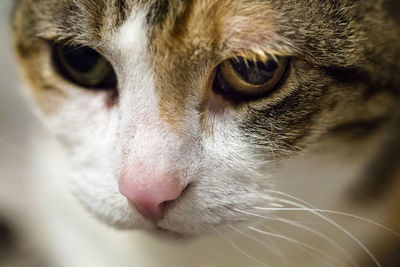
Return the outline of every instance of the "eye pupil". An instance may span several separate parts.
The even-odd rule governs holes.
[[[234,71],[239,75],[240,75],[243,80],[250,84],[257,85],[265,84],[268,80],[272,79],[279,65],[272,59],[268,60],[265,64],[261,61],[254,62],[250,60],[246,61],[242,58],[237,59],[239,60],[231,59],[230,62]]]
[[[65,56],[65,61],[73,68],[77,71],[82,72],[88,72],[94,68],[98,62],[101,56],[94,50],[87,47],[80,47],[64,46],[62,47],[61,48],[62,52]]]
[[[267,60],[253,60],[240,57],[231,58],[224,61],[217,67],[214,80],[212,87],[215,93],[221,94],[230,99],[237,101],[243,100],[256,99],[265,96],[278,86],[285,77],[289,59],[285,57],[280,57],[269,55]]]
[[[90,89],[105,90],[116,90],[117,84],[117,80],[116,75],[112,66],[105,58],[92,48],[85,46],[74,46],[62,44],[55,44],[53,48],[53,61],[55,69],[60,74],[66,79],[76,84]]]

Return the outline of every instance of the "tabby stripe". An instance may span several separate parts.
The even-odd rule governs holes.
[[[171,1],[159,0],[155,0],[154,2],[153,0],[149,7],[149,11],[146,17],[146,23],[151,26],[159,25],[163,23],[166,19],[168,14],[170,13],[171,5]]]

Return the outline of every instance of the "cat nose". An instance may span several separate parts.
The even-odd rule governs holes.
[[[119,189],[120,193],[133,203],[141,214],[146,218],[152,221],[157,221],[164,218],[167,208],[168,203],[179,198],[182,194],[186,186],[181,184],[177,178],[173,177],[163,177],[158,179],[147,179],[146,184],[139,183],[134,179],[120,179],[119,184]]]

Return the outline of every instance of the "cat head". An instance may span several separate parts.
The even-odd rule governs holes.
[[[398,72],[398,29],[386,13],[383,1],[336,1],[308,0],[300,2],[288,0],[258,1],[155,1],[21,0],[16,5],[14,23],[15,47],[33,96],[49,129],[63,142],[70,155],[72,174],[77,196],[88,209],[109,224],[128,229],[158,227],[181,233],[199,233],[225,224],[250,220],[238,210],[251,211],[256,205],[275,202],[269,192],[274,186],[274,171],[286,160],[308,149],[333,130],[357,121],[375,120],[385,117],[392,102],[391,91],[397,83],[394,73]]]

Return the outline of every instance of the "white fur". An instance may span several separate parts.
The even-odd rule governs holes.
[[[239,235],[233,235],[220,230],[225,239],[211,230],[211,236],[206,236],[188,241],[177,241],[166,239],[136,231],[116,231],[103,225],[89,216],[69,195],[68,179],[61,176],[69,171],[65,164],[66,156],[61,149],[46,133],[40,132],[32,135],[32,155],[36,155],[35,167],[44,170],[26,188],[24,195],[29,201],[29,206],[25,206],[21,222],[26,221],[30,223],[26,230],[35,242],[36,246],[50,261],[51,266],[125,267],[136,266],[150,267],[157,266],[263,266],[237,251],[227,240],[258,259],[272,266],[285,266],[280,257],[269,251],[268,244],[278,248],[289,266],[329,266],[329,262],[322,256],[322,263],[318,257],[318,253],[306,252],[290,242],[249,232],[252,238],[258,239],[261,243]],[[306,157],[290,161],[275,177],[278,182],[275,188],[302,198],[316,205],[320,208],[344,211],[380,221],[380,214],[387,212],[379,207],[373,207],[364,211],[348,206],[344,197],[358,172],[361,163],[373,148],[366,146],[355,145],[344,150],[333,151],[329,156],[313,151]],[[282,213],[274,214],[258,211],[256,213],[271,217],[278,215],[289,219],[306,221],[305,225],[322,232],[341,244],[350,255],[366,255],[346,235],[311,214],[295,213]],[[255,226],[268,232],[273,229],[284,235],[314,245],[346,263],[339,266],[349,266],[347,259],[330,245],[308,232],[278,221],[264,219]],[[375,226],[354,219],[338,216],[331,216],[337,221],[352,232],[364,242],[384,232]],[[217,179],[212,179],[215,184],[203,189],[207,191],[215,190],[218,194],[220,184]],[[182,220],[188,219],[187,214],[182,214]],[[246,223],[241,229],[253,224]],[[265,202],[259,206],[268,207]],[[118,214],[115,208],[113,215]],[[196,197],[196,201],[204,198]]]
[[[209,136],[201,135],[199,114],[196,110],[199,99],[192,99],[185,118],[182,133],[179,137],[167,122],[163,121],[159,109],[159,100],[147,48],[146,31],[144,21],[146,14],[142,11],[133,11],[131,16],[111,38],[103,44],[103,49],[110,52],[109,57],[117,73],[119,82],[119,104],[109,109],[104,108],[104,94],[88,92],[67,84],[68,98],[55,114],[46,120],[50,127],[64,142],[70,151],[72,159],[72,174],[77,196],[86,207],[97,216],[110,224],[124,228],[147,228],[152,227],[118,191],[118,180],[122,171],[131,168],[143,168],[132,180],[139,185],[151,182],[148,177],[139,173],[149,173],[153,176],[160,177],[174,169],[178,170],[181,183],[192,185],[189,191],[169,208],[165,219],[159,222],[159,226],[182,233],[197,233],[205,230],[210,231],[210,226],[215,226],[231,221],[244,221],[246,216],[233,212],[233,208],[247,209],[258,204],[265,203],[268,194],[261,188],[269,189],[269,162],[259,155],[254,155],[254,151],[241,138],[234,120],[235,114],[226,113],[214,116],[213,122],[214,134]]]
[[[45,119],[50,129],[58,135],[68,149],[74,185],[75,194],[86,207],[99,218],[113,226],[130,229],[149,229],[155,226],[144,219],[118,190],[118,180],[122,169],[136,164],[139,160],[147,163],[146,168],[157,174],[165,172],[172,168],[178,168],[182,182],[192,183],[192,188],[170,207],[165,218],[157,224],[166,229],[181,233],[199,234],[205,231],[213,235],[184,244],[162,241],[141,233],[116,232],[97,223],[86,215],[68,199],[53,202],[57,196],[67,195],[65,182],[55,183],[53,174],[60,175],[64,172],[44,156],[41,164],[50,164],[55,167],[39,181],[41,189],[51,188],[47,195],[40,191],[33,193],[41,204],[40,215],[32,224],[39,234],[34,239],[51,247],[46,253],[53,256],[53,266],[120,266],[257,266],[257,262],[239,252],[223,236],[229,236],[223,229],[230,229],[228,224],[242,222],[245,226],[257,220],[252,215],[236,212],[241,210],[251,213],[262,213],[255,207],[275,207],[279,204],[268,191],[275,188],[301,197],[319,204],[319,208],[341,209],[347,205],[341,202],[344,198],[347,188],[353,184],[359,164],[348,161],[340,161],[341,155],[331,155],[325,159],[316,152],[305,153],[305,157],[285,162],[280,173],[274,173],[275,165],[269,161],[271,155],[259,154],[243,139],[236,125],[234,113],[211,114],[214,132],[211,136],[201,134],[199,115],[195,109],[199,100],[194,97],[190,99],[185,116],[182,136],[178,136],[159,115],[159,99],[156,91],[154,77],[148,56],[145,23],[145,12],[136,10],[114,35],[103,45],[118,75],[120,97],[119,104],[107,110],[104,105],[104,94],[91,92],[63,83],[68,99],[55,114]],[[271,240],[253,232],[252,237],[262,241],[257,241],[244,237],[233,237],[235,244],[261,261],[276,266],[282,265],[282,259],[259,244],[268,244]],[[300,239],[304,242],[310,240],[341,261],[347,262],[344,256],[316,238],[312,233],[289,227],[282,222],[264,219],[260,227],[267,230],[272,224],[273,231]],[[318,266],[326,263],[283,241],[272,239],[272,243],[276,241],[283,257],[296,266]],[[321,231],[327,234],[334,231],[334,238],[351,254],[357,254],[361,248],[334,227],[324,224]],[[353,228],[353,232],[361,236],[364,231],[373,232],[377,227],[363,224],[358,229],[353,220],[344,220],[344,224]],[[33,149],[33,154],[46,155],[45,149],[54,145],[45,143]],[[371,218],[379,219],[380,211],[371,209]],[[305,220],[314,223],[321,223],[318,218],[305,216]],[[338,162],[333,171],[328,172],[331,162]],[[331,187],[328,179],[336,179]],[[264,216],[276,216],[268,212],[264,212]],[[363,163],[363,153],[357,153]],[[299,166],[308,166],[299,172]],[[59,155],[61,163],[65,156]]]

